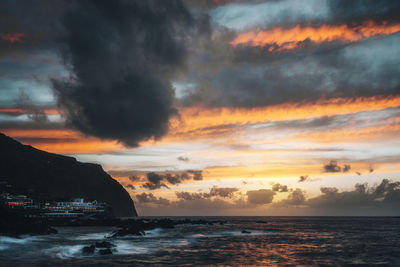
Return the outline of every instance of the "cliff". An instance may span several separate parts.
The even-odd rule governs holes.
[[[0,180],[5,180],[13,186],[33,193],[60,199],[61,198],[68,199],[66,198],[80,197],[88,199],[94,199],[108,203],[113,209],[115,216],[137,216],[134,204],[128,193],[122,186],[103,170],[100,165],[88,163],[82,163],[71,157],[50,153],[36,149],[28,145],[24,145],[9,137],[0,133]]]

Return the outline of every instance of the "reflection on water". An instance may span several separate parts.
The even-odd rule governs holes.
[[[159,265],[169,264],[176,265],[261,265],[265,266],[300,265],[310,266],[321,265],[341,265],[358,264],[373,265],[378,264],[400,266],[400,218],[368,217],[211,217],[210,220],[228,220],[226,225],[179,225],[174,229],[157,229],[149,232],[143,237],[131,236],[115,239],[106,239],[112,228],[63,228],[58,235],[18,238],[0,237],[0,266],[74,266],[106,266]],[[102,240],[108,240],[116,245],[113,255],[100,255],[84,256],[81,251],[83,247]]]

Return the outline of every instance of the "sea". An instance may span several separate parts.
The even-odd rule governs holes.
[[[36,236],[24,236],[20,238],[0,237],[0,266],[150,266],[319,266],[400,266],[400,217],[167,217],[173,219],[200,219],[214,221],[227,221],[223,224],[216,223],[212,225],[204,224],[195,225],[189,224],[178,225],[173,229],[156,229],[146,232],[146,236],[128,236],[116,238],[108,238],[114,229],[110,227],[68,227],[58,228],[59,234]],[[112,255],[100,255],[96,252],[93,256],[84,256],[81,248],[105,240],[115,244]]]

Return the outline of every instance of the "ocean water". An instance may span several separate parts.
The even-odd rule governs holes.
[[[0,237],[0,266],[150,266],[161,266],[165,265],[184,266],[294,266],[328,266],[363,265],[400,266],[400,217],[187,217],[193,219],[219,220],[228,221],[223,225],[179,225],[172,229],[157,229],[146,232],[146,236],[129,236],[113,239],[108,238],[113,228],[97,227],[60,228],[59,234],[43,236],[28,236],[20,238]],[[102,255],[84,256],[81,252],[82,248],[104,239],[116,245],[113,255]],[[251,233],[242,233],[243,229]]]

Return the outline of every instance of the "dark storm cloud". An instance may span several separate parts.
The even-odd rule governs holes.
[[[168,185],[176,185],[189,180],[199,181],[203,179],[202,172],[201,170],[188,170],[183,172],[175,173],[160,173],[150,172],[146,174],[145,182],[141,186],[144,188],[151,190],[157,189],[163,187],[168,188]]]
[[[152,138],[158,139],[167,132],[169,118],[177,114],[174,104],[174,91],[171,85],[171,79],[178,72],[184,70],[187,54],[186,47],[195,23],[189,11],[181,1],[92,1],[76,1],[73,8],[68,11],[63,20],[65,34],[61,41],[63,58],[73,73],[72,78],[52,81],[54,88],[58,95],[60,105],[67,110],[68,123],[84,133],[106,139],[114,139],[130,146],[136,146],[140,141]]]

